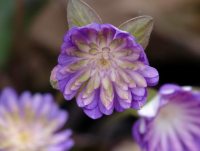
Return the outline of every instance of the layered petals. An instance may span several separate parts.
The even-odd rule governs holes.
[[[110,115],[115,110],[124,110],[129,108],[138,109],[145,103],[147,94],[146,91],[147,86],[152,86],[157,84],[159,77],[157,70],[149,66],[147,58],[143,49],[136,41],[132,35],[124,31],[122,31],[110,24],[99,24],[94,23],[81,27],[74,27],[70,29],[66,35],[65,35],[61,53],[58,59],[58,65],[52,70],[51,79],[51,83],[53,87],[60,90],[63,94],[66,100],[70,100],[74,97],[76,97],[78,106],[82,108],[86,114],[92,118],[98,118],[104,115]]]

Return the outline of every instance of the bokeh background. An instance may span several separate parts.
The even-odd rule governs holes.
[[[49,78],[51,70],[56,63],[63,37],[68,29],[66,15],[67,0],[0,0],[0,88],[7,86],[11,86],[17,89],[19,93],[25,90],[29,90],[33,92],[51,92],[55,97],[62,109],[66,109],[70,112],[70,117],[66,127],[71,127],[74,131],[74,138],[76,142],[76,147],[72,150],[83,151],[139,151],[131,137],[131,131],[132,125],[136,118],[125,114],[115,114],[110,117],[105,117],[99,120],[94,121],[85,116],[80,109],[76,106],[75,101],[68,102],[64,101],[60,93],[52,89],[49,82]],[[99,13],[105,23],[110,23],[117,26],[127,20],[140,15],[149,15],[154,17],[155,25],[149,45],[146,50],[151,65],[157,68],[160,74],[160,82],[157,88],[164,83],[176,83],[182,85],[200,86],[200,0],[170,0],[166,1],[160,0],[84,0],[89,4]]]

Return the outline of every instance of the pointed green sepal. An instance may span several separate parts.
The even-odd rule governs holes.
[[[74,26],[80,26],[78,27],[84,26],[88,24],[90,24],[94,22],[98,23],[102,23],[101,19],[98,15],[89,5],[84,2],[80,0],[69,0],[68,3],[67,12],[67,16],[69,28],[73,27]]]
[[[146,48],[149,42],[151,31],[152,33],[153,25],[153,18],[149,16],[141,16],[134,18],[125,22],[119,26],[120,29],[128,32],[132,34],[136,39],[138,43],[142,45],[144,49]]]

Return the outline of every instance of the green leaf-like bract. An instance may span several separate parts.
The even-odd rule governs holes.
[[[119,26],[120,29],[128,32],[132,34],[136,39],[138,43],[142,45],[144,49],[147,47],[149,41],[150,35],[152,31],[153,27],[153,18],[149,16],[141,16],[137,17],[127,21]]]
[[[98,15],[89,5],[84,2],[80,0],[69,0],[68,5],[67,12],[67,16],[69,27],[70,28],[74,26],[80,26],[78,27],[84,26],[91,23],[95,22],[98,23],[102,23],[101,19]]]

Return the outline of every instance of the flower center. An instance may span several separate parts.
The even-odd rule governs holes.
[[[92,56],[92,57],[91,61],[92,60],[91,64],[94,64],[95,61],[95,64],[101,68],[105,69],[110,67],[111,65],[111,56],[110,58],[111,53],[111,49],[108,47],[106,46],[102,48],[95,47],[97,48],[91,48],[89,52]]]
[[[176,125],[176,126],[180,125],[181,121],[179,121],[183,118],[181,118],[184,114],[181,108],[175,104],[171,103],[172,104],[169,104],[163,107],[159,112],[157,117],[156,118],[155,122],[158,128],[159,127],[162,131],[167,130],[171,127],[173,126],[171,125]]]
[[[28,130],[26,127],[22,126],[21,126],[17,124],[17,125],[13,126],[15,125],[9,125],[9,127],[10,131],[5,134],[5,140],[10,146],[8,147],[18,148],[16,149],[23,150],[28,148],[26,147],[30,147],[34,145],[31,144],[34,144],[35,146],[34,135],[31,131],[32,130]],[[9,137],[12,136],[11,138]]]
[[[103,48],[102,49],[102,57],[107,60],[109,59],[110,48],[109,47],[105,47]]]
[[[109,67],[110,63],[109,59],[110,57],[109,58],[110,48],[109,47],[105,47],[103,48],[102,49],[102,53],[100,58],[99,63],[102,67]]]
[[[17,137],[21,145],[22,144],[27,144],[31,142],[31,135],[26,131],[19,133],[19,135]]]
[[[41,134],[42,122],[41,125],[34,125],[37,124],[33,122],[29,123],[29,122],[33,120],[31,117],[27,117],[29,116],[24,117],[24,121],[19,118],[21,117],[16,117],[13,115],[12,123],[9,123],[6,128],[10,130],[5,132],[1,131],[1,135],[3,136],[5,143],[5,144],[9,145],[9,147],[18,149],[19,150],[28,150],[34,148],[42,147],[44,145],[43,141],[41,144],[40,139],[43,138],[43,139],[45,138],[43,134],[42,132]],[[31,114],[31,112],[27,113],[26,114],[26,115]]]
[[[104,76],[104,75],[109,73],[110,70],[118,72],[118,68],[123,69],[132,69],[136,70],[136,68],[139,68],[143,65],[138,66],[137,63],[139,64],[140,51],[136,50],[138,49],[137,47],[134,51],[135,48],[128,45],[126,38],[126,36],[124,37],[112,37],[108,32],[108,35],[104,37],[105,36],[100,33],[99,34],[96,38],[93,37],[92,39],[79,41],[80,40],[75,40],[74,42],[75,46],[72,46],[72,49],[69,48],[69,56],[71,55],[81,59],[80,60],[78,59],[73,63],[69,65],[67,71],[72,72],[76,71],[84,67],[85,69],[89,68],[92,72],[92,76],[95,73],[103,73],[100,75]],[[115,72],[112,73],[115,74]]]

